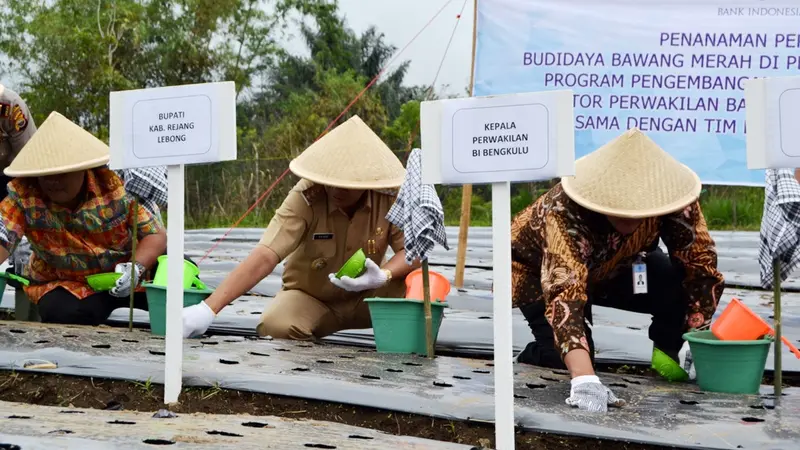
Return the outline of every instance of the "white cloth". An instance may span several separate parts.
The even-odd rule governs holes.
[[[429,253],[437,243],[449,250],[444,223],[444,214],[440,200],[433,186],[422,184],[422,174],[421,149],[414,149],[409,156],[407,164],[407,173],[396,200],[386,217],[394,225],[404,230],[405,238],[406,263],[410,264],[416,259],[426,259]]]
[[[760,245],[759,258],[761,285],[767,289],[771,289],[773,282],[773,260],[778,259],[781,264],[781,281],[785,280],[797,267],[800,261],[800,186],[794,176],[794,169],[780,169],[776,170],[768,169],[766,173],[765,200],[760,232]]]

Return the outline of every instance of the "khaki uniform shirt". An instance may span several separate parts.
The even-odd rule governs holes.
[[[364,203],[350,219],[347,214],[330,204],[324,187],[302,179],[294,187],[275,214],[259,243],[275,252],[281,260],[286,259],[283,275],[284,290],[298,289],[324,302],[347,300],[364,294],[344,291],[331,283],[328,277],[329,273],[336,273],[350,256],[361,248],[378,266],[382,263],[389,245],[396,253],[404,249],[404,236],[402,230],[390,224],[385,217],[397,197],[383,191],[367,191]]]
[[[10,164],[22,148],[36,131],[36,127],[27,106],[17,93],[0,84],[0,173]]]

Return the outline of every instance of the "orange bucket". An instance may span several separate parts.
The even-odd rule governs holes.
[[[714,336],[720,340],[738,341],[756,340],[766,335],[774,336],[774,331],[770,325],[739,300],[734,297],[732,300],[717,320],[712,324],[711,329]],[[800,360],[800,350],[795,346],[784,336],[780,339],[786,347]]]
[[[432,301],[444,302],[451,289],[450,282],[441,274],[429,270],[429,279],[430,297]],[[417,269],[408,274],[405,280],[407,288],[405,298],[409,299],[424,300],[423,279],[422,269]]]
[[[737,340],[741,341],[750,340],[757,340],[764,336],[772,333],[771,327],[760,317],[738,299],[734,298],[732,300],[716,321],[711,325],[711,330],[715,337],[721,340]]]

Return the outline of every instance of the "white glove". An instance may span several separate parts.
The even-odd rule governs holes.
[[[614,406],[619,407],[624,405],[625,401],[617,398],[613,392],[602,384],[597,376],[593,375],[574,377],[571,381],[571,386],[570,397],[566,400],[566,404],[577,407],[581,410],[591,412],[607,412],[608,406]]]
[[[135,289],[139,284],[141,277],[146,270],[144,266],[139,263],[129,263],[116,264],[115,272],[121,274],[121,276],[117,281],[115,287],[111,289],[110,293],[112,296],[124,298],[129,296],[132,289]],[[135,269],[134,278],[131,280],[131,265],[133,265]]]
[[[683,348],[679,351],[679,363],[682,368],[688,373],[690,380],[696,380],[696,374],[694,362],[692,354],[688,342],[684,342]]]
[[[351,278],[347,276],[340,278],[336,278],[335,274],[329,274],[330,282],[340,288],[352,292],[358,292],[376,289],[385,285],[388,279],[386,272],[370,259],[367,259],[365,264],[366,270],[364,274],[356,278]]]
[[[187,338],[199,336],[205,333],[212,323],[216,315],[204,300],[203,301],[198,304],[187,307],[182,310],[183,330],[183,337]]]

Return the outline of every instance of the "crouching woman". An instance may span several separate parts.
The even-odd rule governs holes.
[[[30,284],[25,291],[30,300],[37,304],[43,322],[94,325],[102,324],[115,309],[128,306],[130,291],[137,288],[145,273],[156,265],[158,256],[164,254],[166,247],[166,235],[161,223],[126,193],[124,185],[118,175],[106,166],[109,160],[109,149],[107,145],[58,113],[53,112],[24,147],[4,173],[14,179],[8,186],[8,195],[0,204],[0,262],[5,261],[23,237],[27,236],[32,252],[28,269]],[[96,292],[87,284],[86,276],[106,272],[118,272],[122,274],[112,291]],[[144,292],[135,292],[135,308],[147,310],[147,304]],[[134,223],[137,228],[137,248],[135,260],[131,261]],[[131,278],[131,264],[135,273]]]

